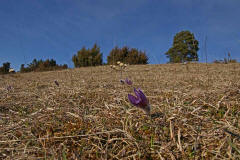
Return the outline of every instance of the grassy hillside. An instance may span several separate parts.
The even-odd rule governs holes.
[[[122,74],[122,80],[127,77],[133,81],[133,86],[120,84],[121,74],[107,66],[83,68],[58,71],[5,75],[0,76],[0,159],[106,159],[206,159],[240,159],[240,64],[165,64],[161,65],[144,65],[128,66]],[[127,93],[133,94],[133,87],[141,88],[149,100],[152,108],[151,117],[145,115],[143,111],[131,105],[128,100]],[[56,79],[60,86],[54,83]]]

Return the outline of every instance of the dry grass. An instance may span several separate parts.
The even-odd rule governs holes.
[[[122,76],[132,80],[135,88],[140,87],[147,96],[152,107],[152,113],[151,117],[146,116],[142,111],[130,105],[127,98],[127,93],[133,93],[132,87],[120,84],[120,74],[114,71],[108,66],[83,68],[52,72],[17,74],[0,76],[0,159],[173,159],[240,159],[240,68],[240,64],[191,64],[183,65],[179,64],[166,64],[162,65],[148,65],[128,66]],[[54,80],[59,81],[59,86],[55,85]],[[14,88],[6,90],[9,85]]]

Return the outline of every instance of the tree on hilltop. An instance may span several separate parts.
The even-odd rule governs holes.
[[[1,68],[0,66],[0,74],[5,74],[9,73],[10,65],[10,63],[9,62],[5,62],[5,64],[4,62]]]
[[[109,56],[107,58],[107,63],[110,64],[114,64],[118,61],[120,61],[124,63],[131,64],[147,64],[148,62],[148,58],[145,52],[142,51],[135,48],[130,48],[126,46],[119,48],[117,46],[111,50]]]
[[[80,67],[93,66],[102,65],[102,53],[100,51],[100,47],[95,43],[91,49],[86,49],[85,47],[81,47],[83,48],[76,53],[78,54],[73,55],[72,60],[74,64],[75,67]]]
[[[170,63],[179,63],[189,61],[198,61],[198,56],[197,52],[199,49],[198,44],[200,43],[195,39],[194,34],[189,31],[181,31],[175,35],[173,41],[173,45],[165,54],[169,60]]]
[[[56,61],[57,60],[51,59],[46,59],[45,61],[41,59],[40,60],[34,59],[33,60],[30,64],[29,63],[27,67],[25,67],[23,63],[22,65],[21,63],[20,72],[24,73],[23,72],[41,71],[46,71],[59,70],[66,69],[68,68],[67,64],[61,65],[57,64]]]

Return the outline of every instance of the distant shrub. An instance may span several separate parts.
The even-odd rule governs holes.
[[[9,62],[5,62],[5,64],[4,62],[1,68],[0,66],[0,74],[8,74],[9,72],[10,67],[10,63]]]
[[[227,62],[230,63],[238,63],[236,59],[231,59]]]
[[[224,58],[223,60],[214,60],[213,63],[223,64],[234,63],[238,63],[236,59],[228,59]]]
[[[135,48],[131,48],[131,50],[129,47],[125,46],[121,48],[118,48],[116,45],[116,47],[112,49],[108,57],[107,58],[107,63],[110,64],[114,64],[118,61],[120,61],[127,64],[147,64],[148,62],[148,58],[145,52],[142,51]]]
[[[224,60],[214,60],[213,63],[220,64],[224,64],[225,63]]]
[[[20,68],[20,72],[27,72],[38,71],[36,72],[40,71],[44,71],[59,70],[66,69],[68,68],[67,64],[62,65],[58,65],[54,59],[48,60],[50,59],[48,59],[44,61],[41,59],[39,60],[35,59],[31,62],[33,63],[28,64],[28,67],[25,67],[23,63]]]

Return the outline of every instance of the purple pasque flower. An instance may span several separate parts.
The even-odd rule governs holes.
[[[127,85],[132,85],[132,81],[127,78],[125,79],[125,83],[129,84]]]
[[[8,85],[6,89],[8,90],[6,91],[9,91],[13,89],[13,87],[9,85],[9,87]]]
[[[57,80],[54,81],[57,86],[59,86],[59,84]]]
[[[140,89],[136,90],[138,89],[134,88],[134,91],[136,95],[136,97],[130,94],[128,94],[128,98],[132,105],[133,104],[135,106],[144,110],[146,114],[150,115],[150,110],[151,110],[148,100],[144,94]]]

